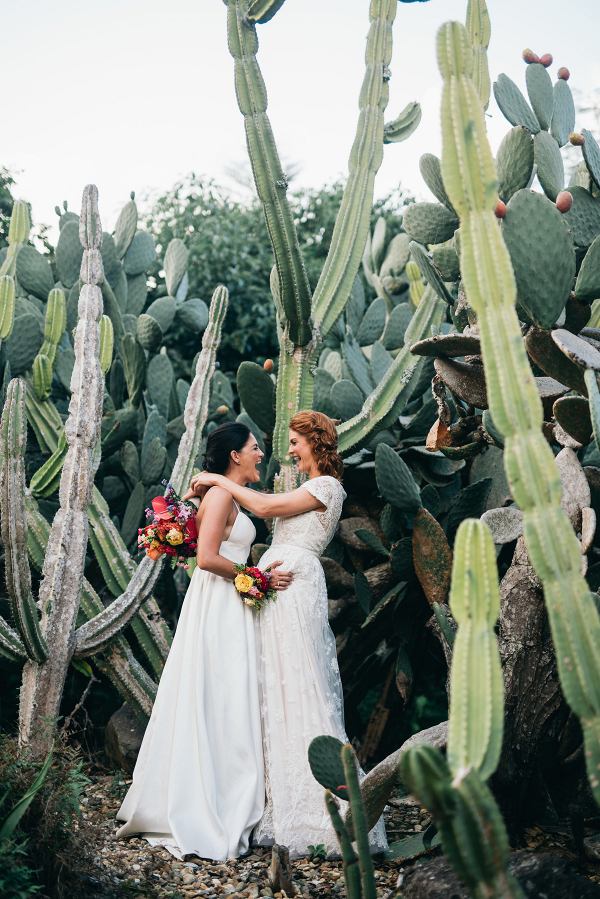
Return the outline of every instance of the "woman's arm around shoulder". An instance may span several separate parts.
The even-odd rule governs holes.
[[[321,510],[327,507],[327,501],[323,502],[321,497],[317,496],[311,489],[306,489],[312,481],[307,482],[296,490],[283,494],[267,494],[241,486],[222,476],[204,472],[194,478],[194,484],[196,489],[209,486],[217,486],[225,488],[238,503],[260,518],[287,517],[314,510]],[[322,478],[315,478],[315,482],[322,481]]]

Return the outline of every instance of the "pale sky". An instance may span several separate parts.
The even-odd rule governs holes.
[[[78,212],[83,188],[90,181],[98,184],[103,228],[112,230],[119,210],[133,188],[140,197],[149,192],[158,195],[192,170],[234,189],[224,170],[246,159],[243,125],[234,95],[233,64],[226,43],[226,6],[219,0],[20,0],[2,7],[2,127],[0,137],[0,164],[17,171],[16,197],[31,201],[35,220],[55,225],[54,206],[64,199]],[[273,20],[259,29],[259,60],[269,93],[269,113],[281,157],[302,167],[294,185],[318,187],[346,173],[348,156],[356,126],[358,93],[363,76],[369,0],[288,0]],[[384,120],[393,120],[409,101],[418,100],[424,109],[420,127],[405,143],[388,145],[376,183],[377,197],[399,184],[423,199],[431,199],[418,171],[418,157],[425,152],[440,153],[439,108],[441,81],[435,60],[435,33],[444,20],[465,18],[467,0],[432,0],[426,3],[399,3],[395,22],[390,101]],[[550,74],[564,64],[571,70],[570,86],[586,93],[600,86],[600,58],[597,53],[600,13],[597,0],[577,0],[568,4],[554,0],[487,0],[493,30],[489,54],[491,80],[504,71],[525,91],[521,51],[528,46],[540,55],[551,51],[555,61]],[[510,126],[491,99],[488,124],[493,149]]]

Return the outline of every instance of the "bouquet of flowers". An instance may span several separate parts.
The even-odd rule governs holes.
[[[269,585],[272,573],[269,567],[263,571],[257,568],[245,566],[241,564],[234,564],[234,568],[238,573],[234,581],[234,585],[244,602],[259,611],[266,603],[277,599],[277,591]]]
[[[189,570],[188,559],[196,555],[198,535],[195,520],[198,509],[190,500],[184,501],[176,494],[172,485],[165,480],[161,483],[167,486],[166,496],[160,496],[152,500],[152,509],[146,509],[146,517],[153,519],[150,525],[138,530],[138,546],[146,551],[147,555],[155,561],[162,554],[171,556],[171,567],[182,567]]]

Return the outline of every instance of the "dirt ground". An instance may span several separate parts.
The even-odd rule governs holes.
[[[181,863],[163,848],[152,848],[145,840],[134,838],[117,840],[115,815],[130,782],[129,778],[112,774],[104,776],[92,775],[92,781],[81,800],[82,828],[86,835],[87,857],[82,861],[81,878],[88,883],[91,894],[139,899],[173,897],[227,897],[236,894],[236,899],[256,899],[260,896],[286,899],[286,893],[273,893],[267,879],[271,850],[259,850],[246,858],[212,862],[196,858]],[[588,847],[583,854],[578,852],[568,827],[550,830],[537,827],[526,830],[524,842],[515,848],[551,853],[567,859],[574,869],[591,880],[600,883],[600,861]],[[346,892],[340,861],[304,858],[292,862],[293,880],[297,895],[306,897],[335,896],[345,899]],[[389,844],[426,830],[430,820],[428,813],[408,798],[395,797],[384,813]],[[378,897],[384,897],[396,888],[399,876],[426,858],[440,854],[439,848],[415,861],[394,860],[386,862],[380,855],[374,858]],[[588,829],[585,836],[590,836],[596,831]]]

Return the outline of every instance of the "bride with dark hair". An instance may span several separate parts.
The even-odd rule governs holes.
[[[116,817],[126,822],[117,832],[117,838],[139,833],[153,845],[163,845],[178,859],[190,854],[212,859],[233,858],[248,852],[250,833],[263,814],[265,799],[264,768],[256,662],[255,632],[252,609],[243,603],[232,582],[237,574],[233,563],[246,563],[256,530],[228,490],[218,487],[207,492],[197,514],[198,538],[197,565],[186,594],[174,637],[133,774],[133,782]],[[263,455],[254,436],[244,424],[233,422],[216,427],[208,437],[203,469],[222,479],[223,483],[240,486],[260,480],[257,467]],[[282,563],[274,558],[271,586],[284,591],[293,580],[290,573],[277,570]]]
[[[200,493],[217,486],[227,491],[239,504],[261,518],[277,517],[271,546],[259,561],[262,569],[278,559],[294,576],[287,592],[275,603],[269,603],[256,618],[259,693],[263,735],[267,802],[252,841],[257,845],[284,844],[292,857],[306,855],[308,844],[324,844],[328,852],[339,853],[338,843],[325,806],[323,789],[314,778],[308,764],[307,749],[314,736],[331,735],[347,743],[343,715],[343,697],[334,636],[328,622],[328,600],[324,574],[319,557],[334,535],[346,495],[340,482],[344,467],[337,451],[337,431],[331,419],[316,411],[300,411],[290,420],[290,444],[288,452],[308,479],[299,488],[288,493],[271,495],[245,488],[239,482],[206,472],[192,478],[192,490]],[[373,853],[388,848],[382,819],[369,836]]]

